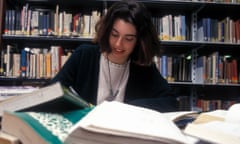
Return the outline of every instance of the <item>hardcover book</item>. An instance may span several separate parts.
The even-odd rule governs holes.
[[[68,136],[70,128],[90,111],[91,111],[93,107],[87,107],[89,108],[85,108],[61,113],[36,112],[12,112],[6,111],[3,113],[1,126],[2,124],[2,131],[7,134],[17,138],[23,144],[62,144],[66,137]]]
[[[28,93],[13,97],[5,100],[0,103],[0,116],[2,115],[4,111],[31,111],[50,112],[59,112],[72,110],[87,107],[91,107],[91,104],[88,103],[84,100],[75,92],[70,88],[67,88],[61,85],[59,81],[55,83],[41,88],[30,93]]]
[[[8,134],[1,131],[0,132],[0,144],[20,144],[20,140],[16,137]]]

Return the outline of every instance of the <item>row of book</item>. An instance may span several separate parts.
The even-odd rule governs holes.
[[[227,17],[222,20],[220,20],[212,18],[203,18],[198,20],[197,23],[196,33],[195,36],[197,36],[192,39],[198,41],[219,42],[236,43],[240,43],[240,19],[235,20],[231,19],[233,18]]]
[[[195,77],[194,81],[197,83],[214,83],[212,84],[220,83],[231,84],[229,83],[235,84],[239,83],[240,71],[239,59],[235,58],[227,58],[227,56],[225,56],[219,55],[219,52],[215,52],[208,56],[201,56],[197,58],[196,71]]]
[[[240,3],[240,0],[193,0],[191,1],[194,1],[198,2],[196,1],[204,2],[208,2],[221,3],[231,3],[236,4]]]
[[[187,82],[188,81],[190,82],[203,84],[205,83],[218,84],[216,83],[227,84],[236,84],[240,82],[240,68],[239,59],[235,58],[227,58],[227,56],[225,56],[219,55],[219,52],[214,52],[214,53],[197,57],[196,62],[196,63],[191,59],[187,59],[187,57],[185,56],[171,56],[163,55],[160,57],[155,57],[155,62],[158,69],[162,76],[169,81],[183,81]]]
[[[157,30],[159,36],[161,40],[186,40],[186,16],[182,15],[174,15],[171,14],[160,17],[153,17],[152,20]]]
[[[187,111],[193,109],[203,112],[206,112],[215,110],[222,109],[226,110],[233,105],[240,102],[240,100],[238,99],[234,99],[228,100],[219,98],[215,99],[204,99],[201,97],[197,98],[194,102],[193,100],[192,106],[191,103],[190,96],[179,96],[177,97],[178,103],[178,109],[181,111]]]
[[[187,59],[185,58],[187,57],[180,55],[182,56],[171,56],[163,55],[160,57],[156,56],[154,59],[154,61],[158,69],[162,76],[170,82],[177,81],[191,81],[191,60]]]
[[[187,57],[182,55],[180,56],[171,56],[163,55],[160,57],[155,57],[154,60],[159,71],[163,77],[169,81],[186,81],[196,83],[210,83],[214,84],[218,83],[229,84],[236,84],[240,82],[239,75],[240,70],[239,60],[235,58],[228,58],[219,54],[218,52],[214,52],[213,54],[200,56],[197,58],[195,66],[193,64],[192,59],[187,59]],[[71,54],[73,50],[64,49],[60,46],[52,46],[49,48],[30,48],[26,47],[21,50],[21,52],[15,51],[16,48],[14,46],[8,45],[6,49],[2,51],[1,62],[1,75],[8,77],[15,77],[38,78],[50,78],[54,76],[61,68]]]
[[[155,25],[161,40],[187,40],[198,41],[217,42],[236,43],[240,43],[240,19],[234,20],[230,17],[226,17],[222,19],[209,18],[209,17],[198,18],[195,23],[191,23],[191,29],[192,37],[187,37],[187,33],[186,28],[187,30],[186,16],[182,15],[174,15],[170,14],[162,17],[154,17],[152,18],[153,22]]]
[[[72,13],[64,11],[60,11],[58,5],[56,6],[56,10],[47,10],[31,9],[27,3],[21,10],[6,10],[5,19],[4,34],[9,35],[15,35],[54,36],[66,36],[89,37],[93,37],[95,33],[95,26],[102,14],[98,11],[94,10],[89,13]],[[240,43],[240,20],[234,20],[229,17],[227,17],[221,20],[210,18],[200,18],[197,20],[197,24],[191,24],[192,32],[192,37],[187,37],[187,32],[186,15],[175,15],[169,14],[159,17],[153,17],[152,20],[155,25],[161,40],[183,40],[204,41],[221,42]]]
[[[50,9],[49,10],[45,10],[30,8],[28,3],[23,6],[21,10],[17,10],[11,9],[6,10],[5,21],[4,34],[9,35],[18,35],[51,36],[71,36],[92,37],[95,33],[95,26],[101,15],[99,11],[93,11],[90,13],[82,13],[80,12],[76,13],[72,13],[64,11],[60,11],[58,4],[55,11]]]
[[[2,75],[6,76],[7,77],[18,77],[31,78],[35,78],[39,79],[42,78],[46,78],[46,79],[54,77],[55,75],[60,69],[64,64],[70,55],[71,55],[72,51],[67,49],[63,50],[63,48],[59,46],[52,46],[49,48],[32,48],[26,47],[20,50],[20,52],[14,51],[16,47],[9,45],[7,45],[6,51],[2,51],[2,57],[1,63]]]
[[[231,106],[236,103],[239,103],[239,101],[235,100],[219,100],[221,99],[215,100],[211,100],[201,99],[197,99],[196,106],[201,109],[201,110],[205,112],[207,111],[211,111],[219,109],[225,109],[225,110],[229,108]]]

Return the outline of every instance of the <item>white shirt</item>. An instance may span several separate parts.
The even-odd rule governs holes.
[[[101,53],[100,61],[99,80],[98,87],[97,100],[97,104],[100,104],[110,96],[112,96],[111,91],[111,87],[115,95],[118,90],[118,92],[114,99],[112,100],[123,102],[125,93],[126,86],[129,75],[129,68],[130,60],[126,63],[122,65],[117,64],[113,63],[110,60],[108,63],[108,59],[102,54]],[[110,73],[109,75],[109,71],[110,69]],[[110,80],[111,78],[111,82],[110,84]],[[109,69],[108,67],[109,65]]]

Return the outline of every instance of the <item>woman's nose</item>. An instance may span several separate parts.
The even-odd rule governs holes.
[[[122,38],[120,37],[116,40],[116,44],[115,42],[116,46],[121,46],[122,44]]]

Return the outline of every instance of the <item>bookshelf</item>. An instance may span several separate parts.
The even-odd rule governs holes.
[[[240,6],[240,2],[224,2],[197,0],[188,1],[184,0],[159,0],[155,1],[147,0],[140,0],[145,4],[152,14],[153,19],[159,32],[162,48],[164,53],[163,54],[169,57],[174,57],[176,62],[184,61],[185,66],[189,67],[185,69],[179,69],[179,62],[176,67],[173,67],[172,77],[169,83],[173,90],[173,95],[180,96],[187,100],[188,105],[183,107],[192,108],[198,104],[199,97],[200,98],[211,100],[219,99],[225,101],[239,101],[240,97],[239,72],[240,71],[239,66],[240,42],[237,40],[240,35],[236,27],[234,30],[235,36],[225,35],[225,40],[219,39],[215,36],[215,38],[204,39],[204,37],[199,31],[198,22],[204,18],[220,21],[228,18],[233,22],[240,20],[240,16],[238,13]],[[70,0],[67,2],[64,0],[53,1],[55,0],[24,0],[20,1],[14,0],[6,0],[0,2],[0,9],[1,7],[0,18],[1,35],[0,42],[1,46],[0,51],[5,54],[8,45],[10,45],[17,49],[19,53],[21,49],[28,47],[31,48],[49,49],[53,46],[61,46],[65,50],[71,51],[82,43],[90,43],[92,39],[92,36],[74,35],[59,35],[43,34],[39,35],[25,34],[6,34],[4,30],[6,29],[5,18],[7,10],[22,10],[28,3],[28,8],[31,10],[43,11],[45,13],[56,12],[58,7],[59,12],[65,12],[73,16],[78,13],[85,14],[89,14],[95,10],[101,13],[117,0],[90,0],[89,2]],[[215,52],[218,52],[218,58],[229,55],[232,57],[228,60],[237,59],[238,65],[237,82],[232,83],[232,80],[228,80],[224,82],[216,82],[201,80],[204,82],[199,82],[196,77],[198,73],[197,68],[198,57],[203,56],[209,56]],[[42,85],[49,80],[49,78],[41,77],[38,78],[33,76],[25,77],[18,76],[18,77],[7,76],[1,72],[0,85]],[[180,35],[183,33],[178,29],[183,27],[177,28],[175,23],[170,23],[173,24],[172,30],[167,31],[169,35],[165,38],[163,29],[166,29],[161,22],[165,16],[171,17],[173,19],[178,16],[184,16],[184,35]],[[218,67],[214,68],[215,74],[220,71]],[[1,63],[3,63],[3,56],[1,56]],[[216,35],[219,32],[211,32]],[[184,79],[179,79],[184,75]],[[217,68],[218,72],[215,71]]]

